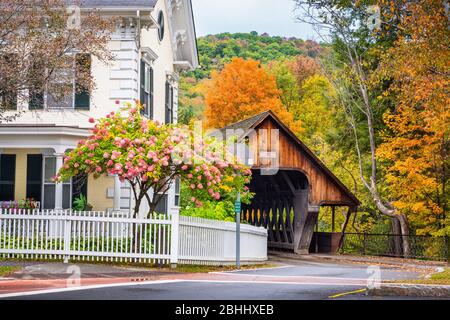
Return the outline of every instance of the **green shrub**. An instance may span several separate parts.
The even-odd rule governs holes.
[[[229,201],[224,201],[220,202],[211,202],[205,203],[203,207],[198,208],[191,206],[187,206],[181,209],[181,215],[188,216],[203,218],[208,219],[225,221],[234,222],[235,220],[234,208],[234,204]]]

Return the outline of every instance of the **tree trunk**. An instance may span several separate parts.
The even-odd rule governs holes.
[[[398,214],[398,219],[400,223],[402,238],[403,248],[404,258],[410,258],[411,256],[411,252],[409,234],[409,225],[406,216],[403,214]]]
[[[409,258],[410,256],[409,228],[406,216],[402,214],[397,213],[395,209],[391,209],[386,206],[381,200],[377,192],[372,189],[371,188],[371,192],[378,210],[383,214],[387,216],[398,220],[400,224],[400,229],[402,237],[403,251],[404,258]]]
[[[132,232],[131,238],[133,239],[132,242],[132,252],[134,251],[139,252],[140,245],[140,233],[141,231],[139,227],[136,223],[133,223]],[[140,195],[136,200],[135,206],[134,209],[133,218],[137,218],[139,217],[140,207],[142,201],[142,197]]]
[[[399,218],[394,217],[391,221],[392,225],[392,234],[395,235],[392,240],[393,242],[394,255],[397,257],[401,257],[403,253],[402,250],[402,238],[403,237],[397,236],[402,234],[400,223],[398,219]]]

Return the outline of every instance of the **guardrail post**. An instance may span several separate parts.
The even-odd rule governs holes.
[[[367,233],[364,233],[363,244],[363,255],[366,255],[366,249],[367,237]]]
[[[72,221],[68,220],[67,221],[67,217],[65,217],[64,231],[63,236],[64,234],[64,262],[65,264],[69,263],[70,253],[71,233],[71,225]]]
[[[170,256],[171,254],[170,263],[172,268],[176,268],[178,263],[178,256],[179,246],[178,248],[179,240],[179,215],[178,211],[173,210],[171,214],[171,239]]]
[[[447,263],[450,263],[450,237],[448,235],[445,237],[447,249]]]

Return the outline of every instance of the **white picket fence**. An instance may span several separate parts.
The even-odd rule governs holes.
[[[210,265],[229,265],[235,263],[236,255],[236,224],[231,222],[226,222],[192,217],[180,216],[179,229],[180,233],[179,238],[179,254],[178,259],[181,264]],[[249,225],[241,224],[241,237],[240,246],[241,263],[244,264],[267,261],[267,230]]]
[[[72,261],[105,261],[162,264],[210,264],[221,265],[233,263],[235,256],[235,224],[189,217],[181,217],[177,214],[167,215],[154,214],[151,218],[131,218],[129,212],[102,212],[76,212],[69,210],[42,210],[0,209],[0,256],[7,258],[57,260]],[[243,224],[241,228],[241,255],[243,263],[250,262],[263,261],[267,259],[267,230]]]

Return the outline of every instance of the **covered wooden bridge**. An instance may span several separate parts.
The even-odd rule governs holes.
[[[243,206],[242,218],[253,225],[262,226],[268,229],[269,240],[269,248],[278,248],[291,250],[300,254],[307,254],[309,250],[318,219],[320,207],[331,206],[334,214],[334,207],[348,207],[345,226],[348,222],[352,212],[356,212],[360,202],[330,170],[322,163],[304,143],[270,111],[263,113],[221,129],[229,136],[233,131],[241,143],[245,142],[249,146],[245,156],[247,163],[252,166],[253,176],[250,187],[251,191],[256,193],[251,204]]]

